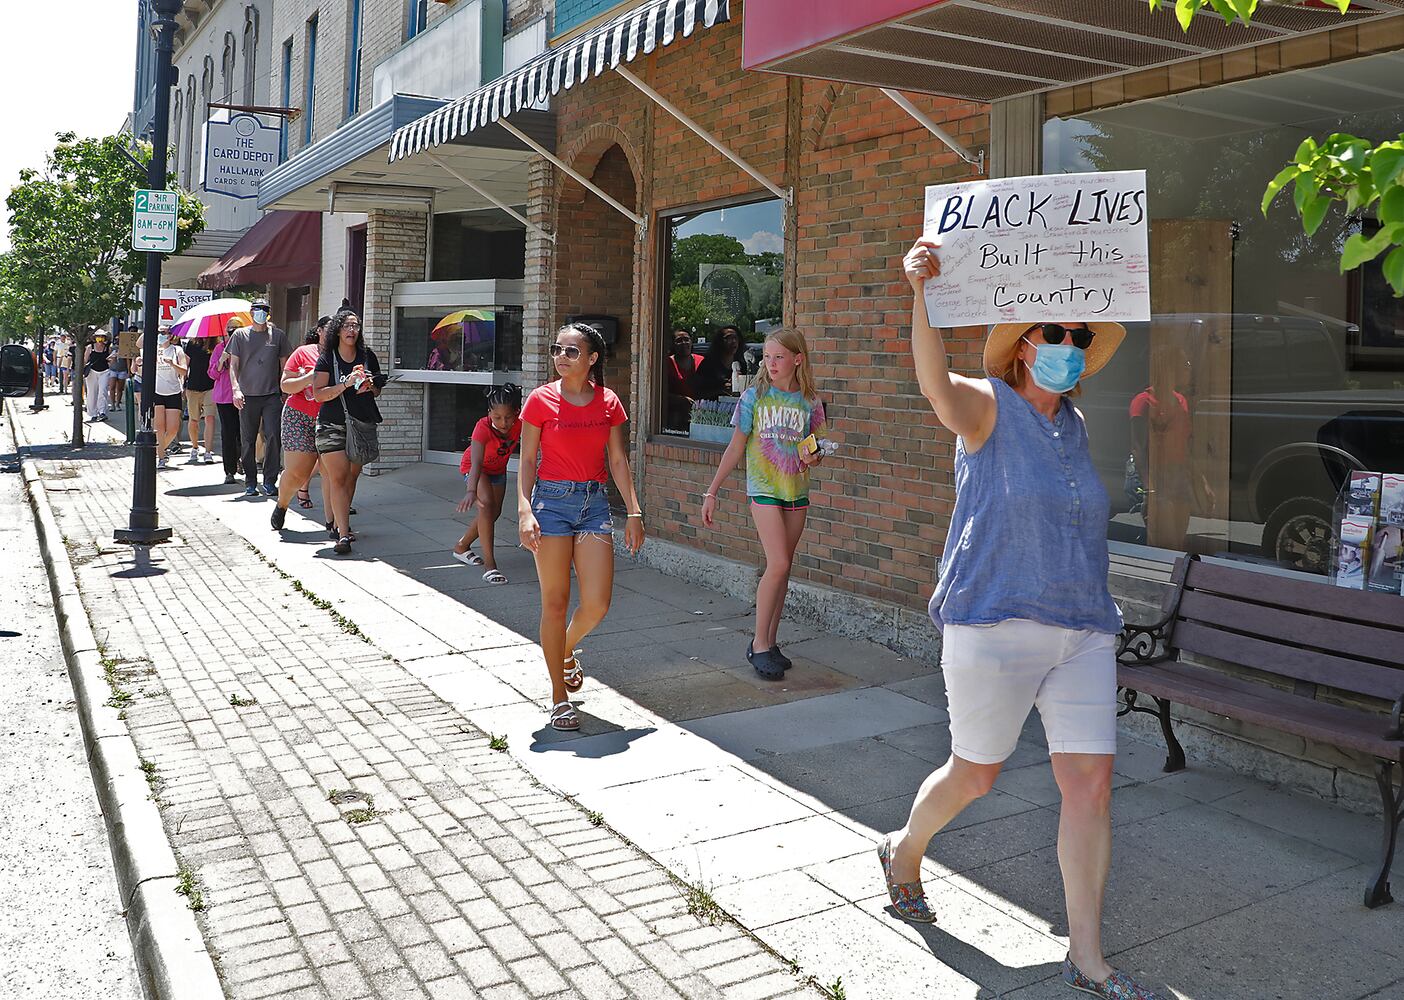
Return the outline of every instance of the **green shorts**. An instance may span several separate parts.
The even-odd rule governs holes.
[[[792,500],[784,500],[766,496],[752,496],[748,498],[751,503],[763,506],[777,507],[783,510],[792,511],[806,509],[809,505],[809,497],[803,497]]]

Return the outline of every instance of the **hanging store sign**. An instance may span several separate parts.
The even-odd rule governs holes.
[[[925,283],[925,302],[933,328],[1027,321],[1146,321],[1150,319],[1148,232],[1145,171],[1129,171],[1006,178],[926,187],[924,239],[940,243],[941,274]]]
[[[242,199],[256,198],[259,179],[278,165],[281,129],[265,127],[254,115],[236,114],[228,122],[210,121],[205,125],[204,191]]]

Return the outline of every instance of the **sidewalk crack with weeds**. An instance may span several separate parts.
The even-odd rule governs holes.
[[[301,580],[292,576],[270,560],[253,543],[245,542],[246,546],[254,553],[256,557],[286,581],[290,582],[294,590],[309,600],[315,607],[326,612],[345,633],[371,644],[371,639],[365,635],[356,623],[336,610],[332,603],[320,597],[304,585]]]

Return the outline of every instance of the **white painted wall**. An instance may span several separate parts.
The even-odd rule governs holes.
[[[244,102],[244,35],[246,19],[252,11],[257,14],[258,29],[254,78],[254,103],[260,105],[274,104],[269,99],[270,63],[272,59],[272,0],[215,0],[210,12],[200,19],[194,30],[187,28],[174,58],[182,104],[178,120],[173,98],[171,135],[173,144],[179,141],[179,177],[184,183],[187,155],[191,162],[190,187],[206,206],[206,229],[242,232],[261,217],[253,199],[241,200],[217,193],[209,194],[200,189],[203,136],[201,88],[206,56],[212,60],[213,72],[210,101]],[[192,79],[196,101],[194,141],[187,137],[188,112],[185,104]],[[233,34],[234,52],[232,80],[224,79],[223,62],[226,34]],[[277,126],[279,119],[265,115],[265,125]]]
[[[319,315],[332,315],[346,296],[347,230],[352,227],[365,224],[367,220],[367,215],[355,213],[322,214],[322,274],[320,292]]]

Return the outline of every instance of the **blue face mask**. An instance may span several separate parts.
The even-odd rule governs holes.
[[[254,309],[251,313],[252,318],[255,323],[260,325],[266,323],[269,317],[268,311],[263,309]]]
[[[1059,394],[1066,393],[1076,386],[1086,367],[1085,352],[1071,344],[1035,344],[1023,338],[1036,349],[1036,361],[1030,370],[1035,385],[1048,392]]]

